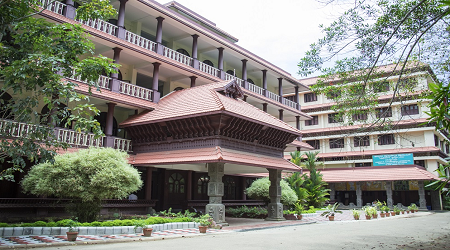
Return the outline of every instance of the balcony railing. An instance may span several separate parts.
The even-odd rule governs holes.
[[[35,131],[38,126],[39,125],[34,125],[21,122],[16,122],[16,121],[0,119],[0,130],[2,134],[11,136],[12,137],[24,137],[28,135],[26,134],[32,133]]]
[[[135,97],[146,100],[151,101],[153,100],[153,90],[132,84],[126,82],[120,81],[119,92],[123,94]]]
[[[148,50],[152,51],[156,51],[156,43],[150,40],[133,33],[129,31],[126,31],[125,34],[125,40],[131,43]]]
[[[296,103],[253,84],[249,83],[248,86],[248,90],[267,97],[278,102],[282,99],[281,103],[292,108],[300,110],[300,106]],[[156,43],[129,31],[125,31],[125,40],[142,48],[152,51],[156,51]],[[118,27],[114,25],[101,20],[94,20],[90,19],[85,21],[77,20],[80,22],[90,27],[114,36],[117,34]],[[193,58],[187,56],[169,48],[165,47],[163,49],[163,56],[164,56],[179,62],[188,66],[192,66]],[[65,5],[59,2],[51,0],[40,0],[40,5],[51,11],[62,15]],[[145,91],[138,90],[139,87],[133,87],[128,85],[123,87],[122,93],[132,95],[131,93],[135,93],[136,97],[148,100],[151,100],[150,94],[151,90]],[[218,77],[219,70],[218,69],[203,63],[199,61],[199,70],[213,76]],[[244,87],[244,80],[241,79],[229,74],[225,73],[225,80],[229,80],[236,79],[237,83],[242,87]]]
[[[132,141],[127,139],[119,138],[114,138],[114,147],[115,149],[119,149],[127,152],[131,152],[132,150]]]
[[[87,133],[77,132],[73,130],[60,128],[56,128],[56,134],[58,141],[64,142],[68,144],[73,146],[84,147],[103,147],[103,137],[97,138],[94,137],[96,136],[92,133]]]
[[[39,0],[38,5],[43,8],[50,11],[58,14],[63,15],[64,12],[64,8],[66,7],[66,4],[64,4],[58,1],[52,0]]]

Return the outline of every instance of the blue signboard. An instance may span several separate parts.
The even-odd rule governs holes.
[[[378,166],[399,165],[413,165],[414,163],[413,155],[412,153],[408,153],[406,154],[398,154],[378,155],[374,155],[372,156],[373,162],[373,166]]]

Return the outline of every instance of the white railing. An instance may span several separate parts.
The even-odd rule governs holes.
[[[117,31],[118,27],[114,25],[99,19],[94,19],[96,20],[90,19],[86,20],[76,20],[88,26],[93,28],[111,35],[115,36]]]
[[[37,4],[41,7],[45,9],[58,14],[63,15],[64,11],[64,9],[66,6],[66,4],[64,4],[58,1],[54,0],[39,0]]]
[[[164,47],[163,54],[164,56],[179,62],[186,65],[191,66],[192,64],[192,60],[194,60],[190,57],[180,53],[174,50]]]
[[[104,137],[100,137],[96,139],[95,140],[95,135],[91,133],[80,133],[73,130],[67,129],[57,128],[57,140],[63,142],[67,143],[67,144],[76,146],[89,147],[93,146],[98,147],[103,147],[103,143]]]
[[[132,84],[126,82],[120,81],[119,92],[123,94],[124,94],[138,98],[150,101],[152,101],[153,90]]]
[[[1,119],[0,122],[0,130],[2,134],[13,137],[23,137],[30,133],[34,132],[36,129],[38,125],[34,125],[20,122],[16,122],[11,120],[5,120]]]
[[[217,77],[218,75],[219,70],[216,68],[206,64],[202,62],[199,62],[199,70],[206,73],[211,75]]]
[[[231,80],[236,78],[238,78],[230,74],[226,73],[225,74],[225,79],[226,81]]]
[[[110,82],[111,78],[106,76],[100,75],[97,82],[98,86],[98,87],[106,89],[110,89]],[[67,78],[74,80],[85,83],[88,83],[85,81],[81,80],[81,76],[76,76],[76,73],[74,69],[72,72],[72,76]]]
[[[117,149],[122,150],[127,152],[131,152],[132,150],[132,141],[127,139],[118,138],[114,138],[114,149]]]
[[[268,91],[266,91],[267,95],[267,97],[278,102],[280,102],[280,96],[272,92]]]
[[[152,51],[156,51],[156,43],[150,40],[133,33],[129,31],[126,31],[125,34],[125,40],[131,43],[148,50]]]
[[[249,85],[248,83],[249,87],[248,89],[253,92],[261,95],[264,95],[264,89],[256,85],[249,83]]]
[[[236,78],[236,82],[240,87],[244,88],[245,85],[244,80],[240,79],[241,78]]]
[[[297,103],[292,101],[285,98],[283,98],[282,101],[283,104],[287,106],[291,107],[295,109],[298,109],[297,104]]]

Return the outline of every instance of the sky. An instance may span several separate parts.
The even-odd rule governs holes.
[[[313,0],[228,0],[224,1],[198,0],[175,0],[179,3],[192,10],[198,14],[215,23],[217,27],[239,39],[237,44],[288,72],[294,77],[303,78],[297,74],[297,65],[300,60],[308,49],[310,44],[316,42],[322,35],[319,25],[331,23],[336,16],[332,13],[336,13],[336,6],[325,6]],[[162,4],[169,2],[168,0],[156,0]]]

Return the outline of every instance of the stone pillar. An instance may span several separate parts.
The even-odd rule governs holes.
[[[268,216],[266,220],[280,221],[285,219],[283,216],[283,206],[281,203],[281,188],[280,184],[281,178],[281,170],[273,169],[268,169],[269,173],[270,186],[269,189],[270,202],[268,205]]]
[[[153,80],[152,84],[153,96],[153,102],[158,103],[160,99],[160,94],[158,91],[159,73],[159,68],[161,64],[157,62],[153,62],[155,63],[152,63],[154,67],[153,70]]]
[[[224,163],[208,163],[208,174],[210,179],[208,185],[208,190],[209,202],[206,206],[205,212],[209,214],[213,218],[216,223],[222,224],[226,224],[225,217],[225,207],[222,203],[222,197],[224,194],[224,185],[222,181],[222,177],[224,176]]]
[[[263,75],[262,82],[262,87],[264,90],[264,96],[267,96],[267,70],[262,70]]]
[[[355,205],[359,208],[361,208],[363,205],[362,193],[361,186],[361,182],[356,182],[356,194],[357,200],[356,198],[357,204]]]
[[[295,88],[295,101],[297,105],[297,109],[300,110],[301,110],[299,103],[299,88],[297,85]]]
[[[385,182],[385,186],[387,197],[387,206],[391,208],[393,208],[393,199],[392,195],[393,197],[392,187],[392,183],[391,181],[387,181]]]
[[[107,103],[108,107],[107,118],[106,116],[105,133],[105,146],[108,147],[114,147],[114,138],[112,137],[113,133],[113,127],[114,115],[115,103]]]
[[[74,1],[72,0],[66,0],[66,9],[65,7],[63,15],[67,18],[74,20],[76,16],[76,8],[74,6]]]
[[[225,75],[223,71],[223,54],[224,48],[220,47],[221,48],[218,48],[219,53],[218,56],[218,68],[219,70],[218,75],[219,73],[218,77],[223,80],[224,78],[225,80]]]
[[[118,73],[111,73],[110,78],[111,76],[111,82],[110,87],[111,85],[111,91],[114,92],[118,93],[120,88],[120,83],[118,79]],[[120,62],[120,53],[122,50],[121,48],[115,47],[114,49],[113,47],[114,55],[113,57],[114,63],[119,64]],[[117,67],[116,70],[118,71]]]
[[[283,78],[278,78],[278,94],[280,97],[279,101],[281,102],[279,103],[283,103],[283,91],[282,82]]]
[[[153,167],[148,167],[147,169],[147,173],[145,183],[145,199],[147,200],[151,200],[152,198],[152,194],[151,196],[152,190],[152,177]]]
[[[157,45],[156,46],[156,50],[155,52],[162,55],[163,53],[162,36],[162,25],[164,18],[162,17],[157,17],[157,24],[156,37],[156,41]]]
[[[245,95],[244,94],[243,101],[246,102],[247,101],[247,97],[249,96]]]
[[[330,201],[334,201],[336,200],[335,193],[336,193],[335,188],[335,184],[333,183],[329,183],[328,188],[329,186],[330,192]]]
[[[120,4],[118,16],[117,27],[118,25],[117,36],[120,40],[121,39],[125,40],[125,28],[124,24],[125,20],[125,5],[128,0],[120,0]]]
[[[242,61],[242,80],[244,80],[244,88],[247,89],[248,89],[247,74],[247,66],[246,64],[248,60],[244,59],[240,61]]]
[[[267,103],[263,103],[263,111],[266,112],[267,112],[268,103],[267,105]]]
[[[196,81],[197,77],[195,76],[190,76],[189,78],[191,79],[190,84],[190,86],[191,88],[196,86]]]
[[[284,116],[283,118],[283,112],[284,110],[283,109],[279,109],[279,120],[283,121]]]
[[[193,36],[192,34],[193,39],[192,48],[192,53],[193,63],[192,67],[196,69],[199,69],[198,52],[198,35],[194,34]]]
[[[424,187],[424,182],[422,181],[418,181],[419,189],[418,194],[419,192],[419,208],[425,210],[427,209],[426,204],[425,192]]]

